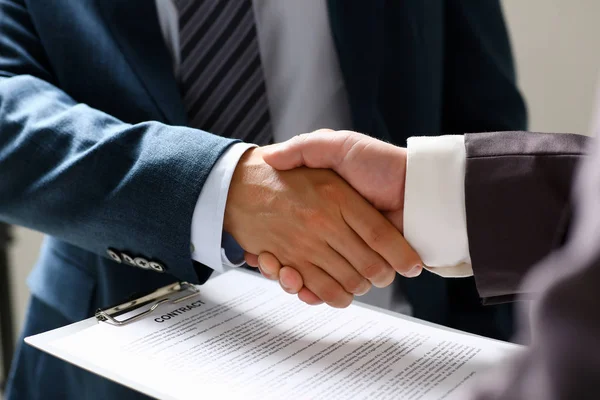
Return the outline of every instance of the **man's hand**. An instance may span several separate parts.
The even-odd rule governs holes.
[[[394,270],[405,272],[410,270],[421,261],[394,226],[332,170],[299,168],[288,171],[277,171],[263,161],[263,149],[255,148],[245,153],[235,170],[230,186],[224,218],[224,227],[247,252],[258,254],[267,252],[277,257],[279,261],[298,272],[305,286],[326,303],[336,307],[344,307],[350,304],[353,294],[364,294],[370,289],[370,283],[380,287],[389,285],[394,280]]]
[[[264,148],[264,160],[278,170],[287,170],[302,166],[313,168],[329,168],[336,172],[378,209],[385,213],[386,217],[402,232],[403,220],[404,188],[406,170],[406,150],[356,132],[321,130],[311,133],[297,136],[286,142]],[[281,267],[281,263],[288,265],[270,254],[263,253],[259,257],[248,253],[245,258],[249,265],[258,266],[264,275],[273,279],[279,279],[282,286],[290,293],[299,292],[300,299],[312,305],[319,302],[318,296],[302,287],[302,277],[289,266]],[[420,262],[413,270],[407,271],[396,270],[408,278],[421,274],[422,267]]]

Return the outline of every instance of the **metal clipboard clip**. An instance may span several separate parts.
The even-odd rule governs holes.
[[[98,309],[95,314],[97,321],[105,322],[117,326],[123,326],[142,318],[151,313],[160,306],[166,304],[176,304],[187,300],[199,294],[199,289],[195,286],[186,282],[179,282],[158,289],[155,291],[146,295],[107,309]],[[147,305],[151,305],[148,309],[128,318],[121,320],[116,319],[117,316],[134,311]]]

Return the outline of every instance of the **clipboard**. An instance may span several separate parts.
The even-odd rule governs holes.
[[[78,322],[47,332],[25,338],[25,343],[74,365],[112,381],[152,397],[168,400],[176,400],[148,385],[144,385],[128,377],[116,373],[109,368],[100,368],[82,357],[66,353],[61,349],[55,346],[53,342],[82,332],[104,322],[118,330],[123,327],[130,325],[167,305],[182,303],[200,295],[200,287],[187,282],[181,281],[162,287],[150,292],[130,296],[129,300],[117,305],[97,310],[94,316]]]
[[[115,326],[123,326],[134,322],[150,314],[162,305],[181,303],[199,295],[200,291],[197,287],[187,282],[178,282],[163,287],[147,294],[118,305],[104,309],[98,309],[95,314],[95,318],[99,321],[108,323]],[[119,316],[126,315],[141,308],[147,308],[140,312],[122,319],[118,319]]]
[[[273,378],[260,372],[266,368],[277,374],[287,374],[288,369],[299,375],[281,382],[291,385],[302,384],[302,390],[322,390],[307,382],[319,373],[347,359],[345,354],[361,354],[382,362],[386,357],[375,352],[366,352],[362,349],[384,333],[392,340],[400,340],[408,334],[426,335],[433,341],[428,347],[451,343],[478,347],[474,364],[465,368],[464,373],[471,373],[472,369],[480,370],[519,350],[520,346],[482,338],[371,306],[356,303],[345,310],[299,305],[296,299],[281,291],[278,284],[246,271],[230,271],[209,281],[201,287],[184,282],[175,283],[115,306],[99,310],[89,319],[51,331],[26,338],[25,343],[96,374],[150,396],[168,400],[196,399],[199,390],[207,397],[280,399],[283,392],[294,398],[286,388],[272,388],[262,380]],[[279,337],[291,339],[294,346],[267,353],[272,346],[263,347],[262,340],[283,343]],[[392,363],[388,367],[393,375],[417,360],[409,357]],[[210,348],[214,350],[230,344],[232,351],[207,352],[198,360],[196,355]],[[251,341],[245,341],[252,329],[256,332],[267,329],[271,334],[261,334]],[[169,360],[185,363],[185,376],[181,369],[170,369]],[[273,316],[286,315],[290,321],[277,325]],[[256,351],[266,353],[264,361],[257,360]],[[457,382],[450,382],[441,389],[453,387],[462,377],[456,375]],[[319,323],[303,331],[302,323]],[[367,334],[362,331],[364,325],[376,330]],[[328,353],[332,345],[339,353]],[[350,341],[350,335],[363,335]],[[159,310],[162,315],[148,315]],[[171,332],[171,337],[164,337],[166,331]],[[340,385],[340,391],[350,386]],[[228,357],[236,358],[229,361],[222,361]],[[297,398],[311,398],[297,394]],[[307,365],[312,359],[319,360]]]

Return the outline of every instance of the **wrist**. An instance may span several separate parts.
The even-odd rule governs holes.
[[[223,266],[232,266],[231,262],[222,257],[223,225],[223,220],[229,188],[233,174],[241,156],[250,148],[256,145],[239,142],[234,144],[225,151],[213,166],[203,186],[195,206],[191,224],[192,258],[216,271],[224,272]]]
[[[393,170],[398,171],[396,181],[391,184],[389,188],[394,188],[391,194],[393,200],[390,204],[390,208],[384,209],[384,214],[403,235],[404,233],[404,215],[405,193],[405,189],[407,166],[407,149],[389,145],[394,148],[390,149],[392,157],[390,159],[392,163],[397,163],[397,165],[392,165]]]
[[[407,166],[407,148],[393,146],[395,155],[399,161],[399,165],[400,171],[398,179],[399,179],[399,191],[398,196],[400,208],[403,212],[404,207],[405,195],[406,182]]]
[[[253,182],[261,178],[257,175],[263,175],[266,164],[262,159],[260,148],[250,148],[240,158],[238,163],[234,171],[229,188],[224,214],[223,225],[224,231],[235,237],[235,226],[236,216],[242,207],[246,206],[260,194],[256,192],[250,192],[246,190],[248,186],[254,186]]]

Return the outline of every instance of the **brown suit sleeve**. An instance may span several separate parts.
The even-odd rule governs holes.
[[[490,303],[511,300],[514,295],[519,293],[520,284],[532,266],[562,244],[570,222],[570,196],[574,173],[578,163],[585,154],[589,138],[581,135],[520,132],[494,132],[465,135],[466,156],[465,195],[469,249],[478,291],[485,302]]]

